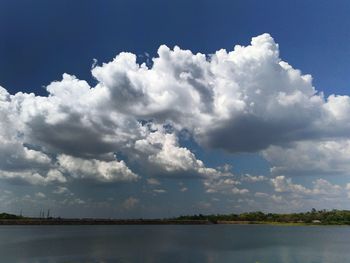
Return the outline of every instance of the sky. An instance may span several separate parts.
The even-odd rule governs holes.
[[[131,1],[3,0],[0,7],[0,211],[39,217],[41,210],[50,210],[53,216],[72,217],[151,218],[203,213],[238,213],[250,211],[279,212],[306,211],[312,209],[350,209],[350,99],[349,95],[350,41],[350,3],[346,1],[226,1],[176,1]]]

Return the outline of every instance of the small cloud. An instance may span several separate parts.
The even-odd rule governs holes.
[[[227,173],[231,171],[233,167],[231,164],[224,164],[224,165],[217,167],[217,169],[223,172]]]
[[[97,66],[98,60],[95,58],[93,58],[93,64],[91,65],[91,69],[93,69]]]
[[[38,198],[46,198],[46,195],[44,193],[40,192],[39,192],[34,195]]]
[[[265,198],[263,197],[267,197],[270,196],[266,193],[261,192],[257,192],[253,195],[256,197]]]
[[[128,198],[123,202],[122,206],[126,209],[128,210],[133,208],[139,203],[139,199],[134,197],[130,197]]]
[[[59,186],[52,192],[55,194],[63,194],[68,193],[70,192],[68,188],[60,186]]]
[[[154,178],[149,178],[148,180],[147,178],[147,183],[150,185],[159,185],[162,183],[158,182],[160,181]]]
[[[80,199],[81,198],[77,198],[73,200],[72,203],[75,204],[85,204],[86,202],[85,201]]]
[[[232,193],[235,194],[239,194],[243,195],[249,193],[249,190],[247,189],[240,189],[236,187],[233,187],[232,189]]]
[[[283,201],[283,200],[282,196],[279,196],[274,194],[274,195],[271,196],[271,199],[276,202],[279,203]]]
[[[22,198],[25,200],[30,200],[31,198],[31,196],[27,194],[28,195],[26,195]]]
[[[198,205],[199,208],[206,209],[210,208],[212,206],[210,202],[206,202],[202,201],[203,202],[199,202]]]
[[[154,189],[153,192],[156,193],[166,193],[167,191],[163,189]]]
[[[246,175],[243,175],[242,180],[243,181],[255,183],[256,182],[260,182],[268,180],[265,176],[260,175],[256,176],[248,174],[244,174]]]
[[[183,187],[179,190],[182,192],[184,192],[188,191],[188,188],[187,187]]]
[[[76,198],[72,200],[68,199],[66,199],[61,202],[61,204],[66,205],[82,205],[87,203],[83,200],[79,198]]]

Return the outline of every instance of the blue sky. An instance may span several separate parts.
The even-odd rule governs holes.
[[[157,1],[0,1],[0,85],[4,88],[1,124],[2,155],[0,189],[1,209],[12,212],[22,209],[32,215],[44,208],[63,216],[137,217],[168,216],[197,213],[238,212],[249,210],[298,211],[313,208],[348,208],[348,155],[350,147],[347,113],[349,109],[349,23],[350,4],[345,1]],[[196,60],[171,50],[175,47],[205,54],[210,62],[210,55],[221,49],[232,51],[235,45],[254,47],[234,56],[235,67],[225,66],[223,57],[216,57],[221,67]],[[129,56],[107,66],[120,52],[129,52],[136,55],[138,63],[147,62],[147,67],[152,70],[147,76],[130,68],[129,72],[120,73],[118,67],[127,68]],[[181,99],[165,105],[155,94],[167,90]],[[187,78],[184,89],[188,86],[195,89],[182,98],[175,88],[183,79]],[[273,71],[281,59],[302,73],[296,73],[283,66]],[[187,73],[178,79],[171,79],[172,70]],[[157,68],[152,67],[152,58],[161,56],[162,61]],[[133,96],[141,90],[146,99],[142,103]],[[169,74],[168,84],[155,82],[164,75]],[[157,52],[161,45],[167,45],[171,51]],[[105,90],[112,94],[108,101],[103,101]],[[205,109],[211,99],[216,100],[212,109]],[[304,74],[312,74],[312,83],[304,78]],[[148,123],[141,130],[135,126],[139,123]],[[251,43],[252,37],[258,37],[256,44]],[[67,76],[62,80],[63,72],[77,77]],[[17,93],[35,93],[37,97]],[[319,93],[312,94],[312,85]],[[278,101],[283,107],[273,107]],[[154,104],[145,106],[150,99]],[[252,64],[243,64],[250,59]]]
[[[316,4],[312,1],[214,1],[83,1],[37,1],[1,1],[1,35],[3,39],[0,50],[1,54],[1,83],[12,91],[24,90],[42,92],[41,87],[60,77],[63,72],[68,72],[85,79],[91,78],[90,67],[93,57],[105,63],[123,50],[139,54],[147,53],[154,55],[160,44],[172,46],[176,45],[194,52],[210,53],[222,48],[230,49],[236,44],[248,44],[251,37],[267,32],[271,34],[280,45],[282,58],[306,73],[312,74],[317,88],[328,93],[347,94],[347,85],[349,78],[346,69],[350,62],[348,43],[350,39],[348,14],[350,7],[348,1],[320,1]]]

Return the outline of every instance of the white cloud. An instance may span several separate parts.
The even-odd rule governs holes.
[[[71,194],[69,189],[67,187],[59,186],[52,192],[55,194]]]
[[[281,193],[288,193],[296,195],[322,196],[333,197],[338,197],[344,194],[346,187],[344,188],[338,185],[333,184],[326,180],[321,178],[314,181],[312,188],[308,188],[299,184],[293,184],[292,179],[284,176],[278,176],[270,180],[271,181],[275,191]]]
[[[249,193],[249,190],[244,188],[238,188],[238,184],[239,186],[241,184],[232,173],[226,172],[221,172],[213,169],[212,173],[206,177],[204,181],[204,185],[207,193],[212,193],[233,194],[245,194]]]
[[[253,183],[260,182],[268,180],[269,179],[265,176],[260,175],[256,175],[256,176],[248,174],[244,174],[241,179],[242,181],[251,182]]]
[[[125,200],[124,201],[122,205],[125,209],[130,210],[128,209],[132,209],[141,201],[137,198],[133,197],[130,197]]]
[[[236,187],[232,188],[232,193],[235,194],[245,194],[249,193],[249,190],[247,189],[240,189]]]
[[[161,127],[156,131],[152,132],[144,139],[136,141],[135,145],[135,149],[140,153],[147,156],[148,162],[170,173],[173,172],[188,172],[201,173],[200,169],[204,169],[204,165],[202,161],[196,159],[195,155],[191,151],[184,147],[179,147],[178,140],[176,134],[172,133],[167,133]]]
[[[34,195],[38,198],[46,198],[46,195],[44,193],[40,192],[39,192]]]
[[[288,192],[300,194],[310,194],[312,191],[308,189],[301,185],[292,183],[292,182],[291,178],[287,178],[284,176],[278,176],[272,179],[271,178],[272,185],[273,185],[276,192]]]
[[[162,183],[158,182],[160,181],[154,178],[148,178],[147,181],[148,184],[151,185],[159,185]]]
[[[65,183],[67,179],[58,172],[50,170],[46,175],[40,174],[36,172],[28,171],[18,171],[14,172],[2,171],[0,174],[0,178],[3,179],[14,182],[25,183],[27,183],[35,185],[44,185],[55,182],[58,183]]]
[[[268,197],[269,195],[269,194],[262,192],[256,192],[254,195],[255,197],[264,198]]]
[[[73,206],[80,205],[78,206],[86,204],[86,201],[83,200],[79,198],[75,198],[71,199],[72,198],[68,199],[64,199],[61,203],[62,204],[66,206],[66,205]]]
[[[154,189],[153,192],[157,194],[162,194],[168,192],[164,189]]]
[[[60,155],[57,157],[59,164],[59,166],[74,177],[81,178],[86,178],[95,179],[102,182],[134,181],[139,177],[134,173],[125,165],[124,161],[110,160],[112,161],[102,161],[94,159],[87,160],[85,159],[70,156],[66,155]]]
[[[263,152],[263,156],[272,164],[274,173],[303,172],[347,173],[348,167],[350,123],[350,97],[333,95],[326,98],[313,87],[311,75],[305,75],[279,58],[279,47],[268,33],[253,38],[249,46],[235,46],[233,51],[220,50],[209,56],[174,47],[160,46],[157,57],[153,58],[153,65],[137,64],[135,54],[121,53],[112,61],[92,68],[92,74],[98,83],[92,87],[85,81],[64,73],[62,80],[50,83],[46,88],[49,96],[39,96],[20,92],[11,96],[5,89],[0,87],[0,144],[0,177],[40,184],[55,182],[65,183],[68,178],[91,178],[104,182],[135,181],[138,177],[131,168],[137,161],[139,166],[157,169],[158,174],[188,174],[203,177],[207,192],[226,191],[241,194],[249,190],[237,188],[235,181],[219,169],[209,168],[188,148],[180,145],[178,135],[183,129],[206,149],[221,148],[228,152]],[[116,152],[125,157],[125,161],[112,157]],[[263,180],[259,177],[249,177],[251,181]],[[163,127],[171,127],[170,131]]]
[[[46,181],[51,182],[57,182],[64,183],[68,180],[63,176],[62,172],[56,169],[52,169],[50,170],[49,170],[45,179]]]
[[[308,141],[302,141],[292,144],[287,147],[274,146],[270,146],[267,150],[263,151],[263,155],[272,165],[271,172],[274,174],[308,174],[313,173],[334,175],[335,174],[349,174],[350,168],[350,139],[340,139],[336,140]]]
[[[184,187],[180,188],[181,193],[182,192],[184,192],[188,191],[188,188],[187,187]]]
[[[176,47],[172,50],[165,46],[161,46],[158,51],[158,57],[153,59],[153,65],[150,69],[144,64],[140,65],[136,64],[136,56],[130,53],[121,53],[111,62],[94,68],[92,72],[99,83],[96,89],[107,90],[110,96],[110,102],[117,111],[139,118],[153,119],[156,123],[162,123],[166,120],[173,122],[176,127],[189,129],[199,142],[208,146],[222,148],[232,152],[247,151],[256,151],[267,147],[272,144],[279,144],[300,139],[310,130],[314,129],[313,125],[322,115],[325,102],[322,94],[318,94],[312,85],[310,76],[302,74],[280,59],[278,46],[267,33],[252,39],[251,45],[246,47],[236,46],[233,51],[220,50],[214,53],[209,59],[203,54],[194,54],[188,50],[182,50]]]
[[[336,196],[337,196],[342,193],[343,193],[343,189],[341,186],[334,184],[333,184],[326,180],[322,179],[317,179],[317,180],[313,182],[313,186],[312,193],[316,195]]]
[[[239,181],[234,178],[234,175],[229,172],[230,167],[228,166],[220,167],[217,169],[206,167],[202,161],[197,159],[193,153],[188,149],[184,147],[180,147],[175,133],[168,133],[163,129],[158,127],[158,129],[148,134],[148,136],[144,139],[136,141],[135,148],[139,154],[147,156],[149,164],[153,164],[152,173],[155,173],[156,169],[159,168],[162,174],[167,173],[171,175],[178,175],[182,177],[195,176],[201,178],[207,193],[245,194],[250,191],[247,189],[241,189],[237,187]],[[187,191],[187,188],[182,188],[182,191]]]
[[[341,185],[333,183],[332,182],[322,178],[314,179],[309,186],[295,183],[291,178],[284,176],[277,176],[270,181],[274,191],[265,196],[256,193],[255,197],[258,197],[257,201],[261,207],[266,207],[269,211],[273,210],[283,212],[306,210],[310,210],[311,208],[324,209],[347,209],[348,205],[349,191],[350,188],[346,185]],[[274,205],[271,201],[275,203]]]

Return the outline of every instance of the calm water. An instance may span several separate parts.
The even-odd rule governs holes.
[[[165,225],[161,226],[5,226],[0,226],[0,261],[8,263],[17,262],[120,262],[189,262],[272,263],[292,263],[301,262],[328,263],[350,262],[350,227],[296,227],[256,225],[236,225],[182,226],[178,225],[172,226]]]

